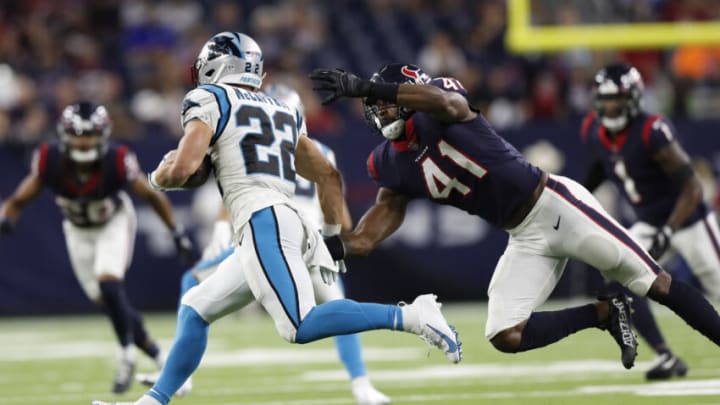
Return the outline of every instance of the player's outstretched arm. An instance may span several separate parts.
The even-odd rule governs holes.
[[[382,241],[391,235],[400,227],[404,220],[409,198],[401,194],[394,192],[387,188],[380,188],[377,195],[375,204],[367,210],[351,233],[342,235],[342,241],[346,255],[368,255]]]
[[[358,97],[384,101],[397,104],[415,111],[422,111],[430,113],[437,119],[444,122],[457,122],[472,119],[477,115],[470,107],[465,97],[458,93],[445,91],[433,85],[405,83],[401,84],[372,82],[340,69],[326,69],[320,68],[313,70],[309,77],[314,81],[314,89],[330,93],[321,103],[328,104],[340,97]]]
[[[296,150],[296,158],[295,162],[297,173],[303,177],[316,183],[317,187],[318,196],[325,224],[341,224],[349,218],[347,207],[344,198],[342,179],[338,171],[309,138],[305,136],[299,136]]]
[[[197,120],[192,120],[185,125],[184,134],[180,141],[177,149],[168,153],[160,163],[158,167],[151,175],[151,181],[157,186],[163,189],[178,189],[183,187],[191,175],[196,172],[203,162],[208,148],[214,132],[208,125],[201,121]]]
[[[12,229],[23,209],[28,203],[35,199],[42,189],[42,179],[32,171],[22,181],[18,186],[12,195],[7,198],[0,206],[0,233],[7,233]]]

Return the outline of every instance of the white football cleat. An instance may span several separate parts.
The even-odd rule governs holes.
[[[402,311],[403,321],[403,329],[418,335],[430,345],[435,346],[444,352],[447,358],[454,363],[459,363],[462,359],[462,344],[454,327],[448,324],[440,310],[441,304],[436,301],[437,296],[433,294],[425,294],[417,297],[410,305],[403,302],[399,303]]]
[[[352,380],[352,391],[354,396],[357,401],[358,405],[382,405],[391,404],[391,399],[379,391],[373,386],[367,376],[359,377]]]
[[[132,384],[134,374],[136,365],[134,359],[125,358],[120,360],[116,372],[113,383],[112,392],[116,394],[121,394],[125,393],[129,389]]]
[[[149,374],[137,374],[136,378],[138,382],[146,386],[151,387],[156,383],[159,378],[160,372],[156,372]],[[192,391],[192,379],[190,376],[176,392],[174,396],[178,397],[182,397],[188,394]]]
[[[90,404],[93,405],[135,405],[135,403],[133,402],[108,402],[98,401],[94,401]]]

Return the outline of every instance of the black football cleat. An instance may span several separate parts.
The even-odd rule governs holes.
[[[676,376],[679,377],[683,377],[687,375],[688,367],[684,361],[670,353],[662,353],[657,356],[651,368],[646,373],[646,380],[665,380]]]
[[[637,352],[638,341],[632,330],[631,309],[631,303],[632,299],[624,294],[620,293],[600,299],[607,301],[609,306],[608,317],[604,323],[600,325],[600,329],[607,330],[619,346],[621,350],[621,358],[623,366],[627,369],[633,368]]]

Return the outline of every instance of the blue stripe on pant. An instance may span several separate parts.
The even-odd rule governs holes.
[[[279,299],[286,314],[296,329],[299,327],[300,321],[299,306],[297,288],[287,261],[281,248],[278,222],[272,206],[254,213],[250,221],[254,242],[255,251],[264,273],[271,287]]]

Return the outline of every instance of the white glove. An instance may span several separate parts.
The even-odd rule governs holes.
[[[322,280],[325,284],[329,286],[334,284],[337,280],[338,271],[336,270],[327,268],[323,266],[319,266],[319,270],[321,275]]]

